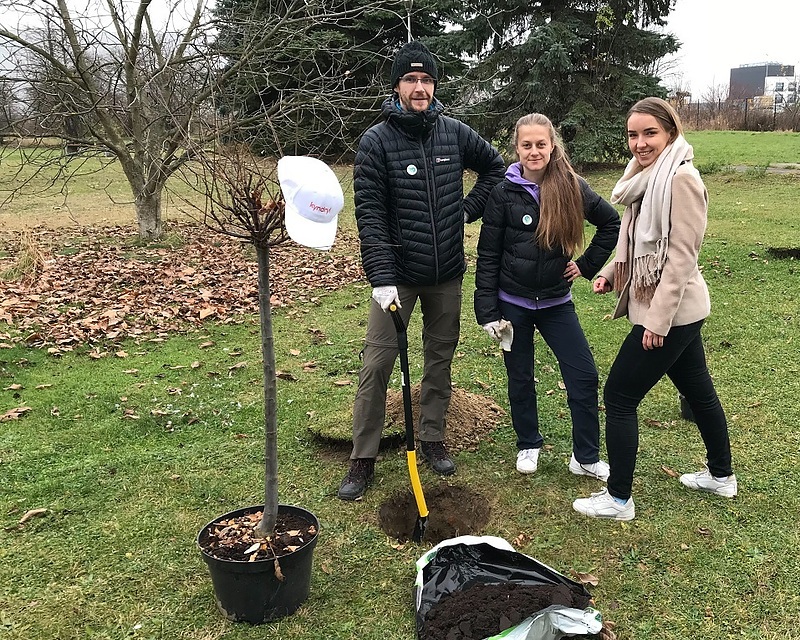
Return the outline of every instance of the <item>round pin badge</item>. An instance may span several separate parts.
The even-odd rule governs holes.
[[[523,216],[522,220],[523,224],[527,225],[531,224],[533,220],[531,216],[527,214]]]
[[[415,165],[411,164],[412,165],[408,165],[406,170],[408,174],[412,176],[416,175],[417,171],[418,171],[417,167]]]

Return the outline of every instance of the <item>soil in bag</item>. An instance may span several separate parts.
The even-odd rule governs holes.
[[[421,640],[483,640],[515,626],[534,613],[553,605],[582,609],[590,605],[589,596],[564,584],[552,585],[528,585],[512,583],[497,584],[477,584],[471,587],[451,593],[432,606],[428,612],[420,636]]]

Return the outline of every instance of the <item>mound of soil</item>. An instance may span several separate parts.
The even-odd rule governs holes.
[[[453,387],[451,399],[446,418],[445,442],[449,451],[455,453],[464,450],[475,451],[482,440],[497,427],[498,421],[507,414],[494,400],[485,396],[474,394],[458,387]],[[404,410],[401,390],[390,390],[387,397],[386,427],[395,425],[399,432],[404,433]],[[415,428],[419,420],[419,406],[420,384],[412,386],[412,407]]]
[[[534,586],[509,583],[499,584],[479,584],[466,589],[457,591],[445,597],[431,608],[424,623],[420,640],[481,640],[495,635],[506,629],[515,626],[534,613],[552,605],[583,609],[589,606],[590,598],[563,585]]]
[[[497,427],[499,422],[507,413],[491,398],[472,393],[461,388],[453,387],[450,404],[446,417],[445,441],[450,452],[455,453],[464,450],[475,451],[482,440]],[[310,419],[308,426],[310,432],[328,445],[349,445],[352,437],[352,405],[342,407],[341,411],[321,413]],[[400,390],[392,388],[387,393],[386,417],[382,434],[382,447],[396,447],[402,445],[405,431],[404,414],[402,394]],[[419,407],[420,385],[416,384],[412,388],[412,407],[415,429],[419,419]]]

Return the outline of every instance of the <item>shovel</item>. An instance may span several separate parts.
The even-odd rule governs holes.
[[[409,370],[407,333],[405,324],[395,304],[390,305],[390,311],[397,333],[402,379],[402,389],[404,413],[407,459],[409,474],[415,500],[417,505],[418,515],[412,535],[412,541],[421,543],[427,524],[428,512],[418,472],[416,457]]]

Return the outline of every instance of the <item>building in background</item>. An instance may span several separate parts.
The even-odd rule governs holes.
[[[786,65],[774,62],[765,62],[745,65],[730,69],[729,100],[750,99],[755,107],[781,109],[785,106],[792,106],[798,103],[798,79],[793,65]]]

